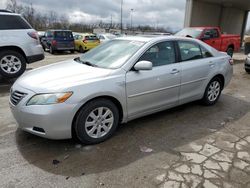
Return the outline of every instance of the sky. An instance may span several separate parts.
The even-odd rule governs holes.
[[[120,18],[121,0],[15,0],[21,4],[28,4],[32,3],[33,7],[41,12],[44,12],[52,10],[58,13],[69,17],[72,22],[99,22],[101,21],[110,23],[112,18],[113,22],[120,23]],[[130,24],[131,20],[131,11],[132,15],[133,25],[149,25],[155,27],[169,27],[173,29],[178,29],[182,28],[184,23],[185,5],[186,0],[123,0],[123,24]],[[0,8],[5,8],[6,0],[0,0]]]
[[[20,4],[25,4],[27,5],[32,3],[33,7],[40,12],[48,12],[53,10],[59,14],[69,17],[71,22],[82,22],[86,23],[101,22],[99,21],[110,23],[112,18],[113,23],[120,23],[120,18],[121,0],[15,0]],[[184,20],[185,8],[186,0],[123,0],[123,24],[131,24],[131,13],[132,15],[133,25],[149,25],[153,27],[168,27],[173,30],[177,30],[181,29],[184,25]],[[5,8],[7,0],[0,0],[0,8]],[[248,29],[250,26],[250,13],[249,15],[248,24]]]

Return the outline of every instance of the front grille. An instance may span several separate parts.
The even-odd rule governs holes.
[[[28,94],[15,90],[17,91],[15,91],[11,92],[10,100],[13,105],[17,105],[25,96],[26,95]]]

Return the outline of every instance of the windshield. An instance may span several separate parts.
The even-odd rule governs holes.
[[[107,38],[111,40],[112,39],[116,38],[116,36],[114,35],[106,35]]]
[[[175,34],[177,36],[182,36],[186,37],[188,36],[193,38],[197,38],[201,35],[202,31],[202,29],[196,28],[186,28],[180,31]]]
[[[95,66],[103,68],[107,68],[114,69],[121,67],[135,52],[137,52],[144,43],[144,42],[133,41],[129,40],[111,40],[89,51],[80,57],[81,62],[88,62]]]
[[[68,31],[55,31],[55,37],[58,38],[73,38],[72,32]]]

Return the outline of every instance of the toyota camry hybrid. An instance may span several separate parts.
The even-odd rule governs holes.
[[[217,102],[223,89],[231,80],[233,72],[232,59],[226,53],[218,51],[204,43],[195,39],[173,36],[153,37],[127,37],[114,39],[107,42],[86,53],[80,57],[40,68],[27,72],[17,80],[11,88],[10,107],[19,127],[23,130],[42,137],[53,139],[67,139],[76,136],[82,143],[93,144],[104,141],[114,133],[119,123],[125,123],[133,119],[196,100],[200,100],[206,105],[212,105]]]

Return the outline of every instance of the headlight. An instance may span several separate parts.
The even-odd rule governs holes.
[[[66,92],[62,93],[56,93],[40,94],[35,95],[31,98],[30,98],[26,105],[28,106],[29,105],[45,105],[61,103],[65,102],[73,93],[74,92]]]

